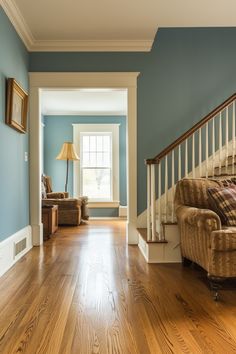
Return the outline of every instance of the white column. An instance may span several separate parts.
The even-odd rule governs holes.
[[[235,165],[234,167],[235,159],[235,101],[234,100],[233,105],[232,109],[233,107],[232,123],[232,140],[233,144],[232,151],[232,172],[234,175],[235,169]]]
[[[172,164],[171,170],[172,176],[172,198],[171,209],[172,207],[171,212],[171,218],[173,223],[174,221],[174,204],[175,188],[175,159],[174,161],[175,154],[173,149],[172,152],[172,156],[171,154]]]
[[[41,150],[41,118],[40,91],[37,87],[33,87],[30,91],[30,112],[29,116],[30,122],[29,126],[30,140],[30,156],[29,162],[30,176],[30,222],[32,229],[32,242],[34,246],[42,245],[43,241],[43,225],[41,221],[41,172],[42,174],[40,154]]]
[[[151,210],[150,206],[151,202],[151,165],[147,165],[147,241],[151,241]]]
[[[194,179],[195,177],[195,133],[193,133],[192,138],[192,175]]]
[[[228,107],[226,107],[226,121],[225,126],[226,124],[225,129],[225,138],[226,154],[225,165],[226,175],[228,172],[228,154],[229,156],[228,149],[228,145],[229,147],[228,142],[229,144],[228,131],[229,127],[228,126]]]
[[[161,180],[161,162],[159,162],[158,167],[158,224],[159,236],[159,240],[161,240],[161,225],[162,221],[161,204],[161,185],[162,187]]]
[[[215,172],[215,116],[212,121],[212,175],[214,178]]]
[[[188,173],[188,139],[186,139],[185,142],[185,177],[187,177]]]
[[[182,169],[181,158],[181,145],[179,145],[178,148],[178,180],[180,180],[182,176],[181,167]]]
[[[202,176],[202,131],[200,127],[199,132],[199,174],[201,178]]]
[[[205,148],[206,152],[205,150],[206,156],[206,177],[208,177],[208,173],[209,167],[208,162],[209,148],[209,144],[208,129],[208,123],[206,123],[206,150]]]
[[[155,166],[153,163],[151,166],[151,213],[152,231],[152,241],[155,241],[156,239],[156,200],[155,183]]]
[[[165,159],[165,221],[166,223],[168,219],[167,215],[168,211],[168,156],[166,156]]]
[[[220,111],[219,124],[219,174],[221,174],[221,169],[222,161],[221,163],[222,155],[222,114]]]

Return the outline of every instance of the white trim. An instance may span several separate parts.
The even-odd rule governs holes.
[[[154,39],[149,40],[63,40],[35,40],[34,44],[28,49],[32,52],[36,51],[51,52],[65,52],[63,51],[70,52],[149,52],[151,51]]]
[[[88,208],[118,208],[120,204],[119,205],[119,201],[113,201],[109,202],[89,202],[88,204]]]
[[[53,111],[49,110],[51,111],[44,111],[43,114],[45,116],[126,116],[128,112],[124,111]]]
[[[105,40],[39,40],[35,39],[29,27],[25,21],[23,16],[14,0],[0,0],[0,6],[2,6],[9,19],[17,32],[23,41],[28,51],[33,52],[41,51],[44,52],[110,52],[147,52],[151,51],[154,40],[154,38],[149,40],[137,39],[139,40]]]
[[[7,271],[21,258],[32,248],[32,237],[31,228],[30,226],[26,226],[26,227],[20,230],[6,239],[1,242],[0,243],[0,277]],[[15,243],[18,242],[24,238],[26,238],[26,247],[21,253],[16,256],[15,257],[14,251],[15,253]]]
[[[22,15],[17,6],[13,0],[1,0],[1,5],[16,31],[24,43],[28,50],[32,47],[35,40],[31,32]]]
[[[73,141],[75,145],[76,151],[80,157],[81,137],[81,133],[88,133],[93,132],[98,133],[111,133],[112,139],[112,150],[111,148],[112,156],[112,167],[111,171],[112,173],[111,196],[111,201],[115,201],[119,199],[119,128],[120,124],[112,123],[114,124],[103,124],[105,123],[97,124],[89,123],[87,124],[73,123]],[[80,165],[81,160],[73,162],[73,184],[74,198],[78,197],[83,194],[82,191],[81,170]],[[91,201],[95,203],[95,200]]]
[[[108,72],[90,73],[68,72],[66,73],[54,72],[52,73],[30,73],[30,125],[30,197],[31,220],[33,240],[33,244],[36,245],[43,243],[42,233],[41,212],[41,193],[40,189],[41,165],[40,158],[41,144],[40,140],[41,134],[41,108],[40,104],[41,90],[51,88],[65,89],[66,88],[120,88],[128,90],[127,134],[127,141],[130,141],[127,145],[127,199],[128,211],[127,234],[127,240],[129,244],[138,244],[137,223],[137,84],[138,72],[122,72],[112,73]]]
[[[168,243],[147,243],[139,234],[139,240],[138,244],[139,248],[147,263],[181,263],[180,240],[179,230],[177,225],[166,225],[165,228],[166,228],[165,233],[165,237]]]
[[[127,206],[121,206],[120,204],[119,209],[119,217],[127,217]]]

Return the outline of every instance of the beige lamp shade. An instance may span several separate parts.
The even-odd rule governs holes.
[[[79,160],[79,158],[75,150],[74,144],[70,142],[64,142],[61,150],[59,154],[56,158],[58,160]]]

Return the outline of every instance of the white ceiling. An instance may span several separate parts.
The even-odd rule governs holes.
[[[131,0],[41,0],[37,1],[31,0],[0,0],[5,11],[30,50],[65,50],[69,51],[76,50],[90,51],[115,50],[135,50],[146,51],[150,49],[158,27],[181,27],[236,26],[236,0]]]
[[[78,89],[76,90],[46,90],[42,91],[41,104],[42,115],[126,115],[127,111],[127,90],[99,89]]]

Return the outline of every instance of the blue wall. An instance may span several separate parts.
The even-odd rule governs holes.
[[[66,162],[55,160],[55,158],[60,151],[63,142],[68,141],[73,141],[73,123],[88,124],[120,124],[119,129],[119,153],[120,175],[120,205],[127,205],[126,176],[126,116],[44,116],[44,172],[52,177],[53,189],[55,191],[64,191],[66,164]],[[73,167],[71,162],[70,167],[70,172],[68,186],[69,195],[73,195]]]
[[[66,71],[70,72],[77,71],[141,71],[138,83],[138,214],[146,208],[146,171],[143,159],[152,157],[160,151],[229,96],[236,91],[236,28],[174,28],[170,29],[159,29],[153,48],[150,53],[48,53],[30,53],[30,71]]]
[[[24,152],[28,151],[28,134],[21,134],[9,127],[5,123],[5,115],[6,79],[12,77],[16,79],[26,91],[28,88],[28,53],[4,12],[0,6],[0,194],[1,198],[0,209],[0,241],[8,237],[29,224],[29,184],[28,163],[24,161]]]

